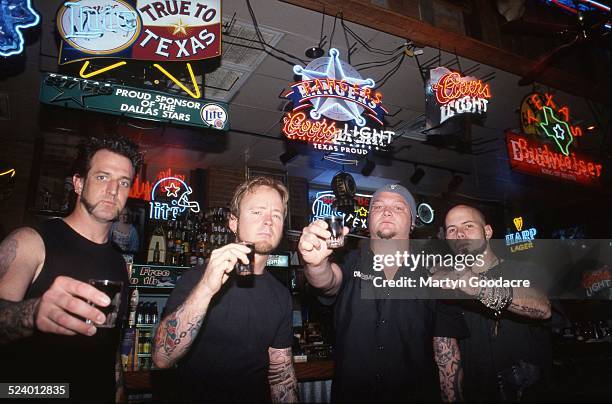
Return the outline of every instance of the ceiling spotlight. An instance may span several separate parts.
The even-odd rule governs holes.
[[[296,150],[292,148],[288,148],[286,152],[280,155],[279,158],[282,164],[285,165],[295,158],[298,154]]]
[[[421,168],[417,166],[414,172],[410,178],[410,182],[415,185],[417,185],[425,175],[425,171]]]
[[[324,51],[321,47],[317,46],[315,46],[308,48],[305,52],[306,56],[311,59],[315,59],[323,56],[324,55]]]
[[[454,174],[450,181],[448,185],[448,192],[451,193],[456,191],[459,187],[463,181],[463,177],[462,177],[458,175]]]
[[[367,177],[368,176],[372,173],[376,166],[376,164],[368,159],[366,159],[366,162],[361,171],[361,173],[362,175]]]

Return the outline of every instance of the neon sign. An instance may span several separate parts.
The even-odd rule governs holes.
[[[31,0],[4,0],[0,2],[0,56],[6,57],[21,54],[24,48],[24,40],[22,30],[31,27],[35,26],[40,22],[40,17],[31,5]]]
[[[188,61],[205,59],[220,56],[221,18],[220,0],[173,1],[129,0],[78,0],[66,2],[60,9],[57,16],[58,31],[62,38],[59,63],[62,64],[90,58],[105,57],[154,61]]]
[[[534,247],[533,242],[537,233],[537,228],[530,228],[523,231],[523,216],[513,218],[513,223],[517,232],[511,232],[505,235],[505,241],[506,245],[510,247],[511,252],[523,251]]]
[[[344,218],[344,223],[346,226],[363,230],[367,230],[367,221],[369,210],[369,202],[372,196],[358,193],[354,197],[356,202],[354,212],[347,214],[339,212],[333,207],[333,202],[336,200],[332,190],[317,192],[311,205],[312,221],[328,216],[338,216]]]
[[[557,152],[549,147],[549,145],[541,142],[509,131],[506,136],[509,157],[512,169],[529,174],[560,179],[579,183],[587,185],[599,185],[603,165],[591,158],[576,152],[570,151],[568,155]]]
[[[305,67],[297,65],[293,68],[294,73],[302,77],[302,81],[292,84],[291,90],[284,96],[293,102],[293,110],[287,113],[283,119],[283,132],[287,138],[306,142],[312,144],[314,149],[327,151],[340,155],[365,155],[373,148],[377,150],[386,148],[393,139],[394,132],[375,129],[365,125],[369,119],[379,125],[383,125],[383,120],[387,111],[382,105],[382,94],[373,90],[375,83],[371,78],[363,79],[354,68],[340,59],[338,49],[332,48],[329,52],[329,57],[323,57],[313,60]],[[349,164],[358,160],[343,159]]]
[[[529,135],[535,135],[553,139],[561,152],[568,157],[569,153],[569,145],[573,142],[574,138],[583,136],[584,131],[580,126],[571,124],[570,119],[570,108],[566,105],[561,105],[556,102],[552,94],[535,92],[525,96],[521,104],[521,131]]]
[[[166,177],[156,182],[151,191],[151,198],[149,203],[150,211],[149,218],[159,220],[168,220],[170,214],[174,220],[177,215],[182,213],[188,209],[195,213],[200,212],[200,207],[198,202],[189,200],[189,196],[194,191],[182,179],[175,177]],[[156,201],[156,191],[161,190],[163,194],[159,195]],[[158,200],[161,196],[162,200]]]
[[[475,78],[470,76],[462,77],[458,72],[452,72],[444,67],[438,67],[430,71],[430,78],[426,87],[426,101],[428,105],[427,111],[430,115],[427,120],[430,124],[427,126],[434,127],[439,126],[448,120],[456,116],[464,114],[483,114],[487,112],[488,103],[491,97],[490,86]]]
[[[129,198],[141,199],[147,201],[151,201],[151,192],[153,188],[154,184],[149,181],[141,181],[140,176],[136,176],[134,180],[131,188],[129,194]],[[171,168],[159,171],[156,177],[156,182],[163,179],[167,177],[174,177],[178,178],[183,181],[185,181],[185,177],[183,174],[175,173],[173,174]]]

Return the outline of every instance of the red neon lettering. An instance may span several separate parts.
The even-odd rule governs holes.
[[[514,134],[508,134],[507,139],[509,157],[512,163],[513,168],[539,175],[552,176],[587,184],[596,184],[602,173],[602,164],[592,161],[572,152],[567,156],[549,149],[548,145],[535,142]]]
[[[541,110],[542,108],[542,103],[538,93],[534,93],[530,98],[531,103],[538,109],[536,110]]]
[[[570,129],[573,136],[575,137],[579,137],[583,136],[583,133],[581,127],[577,126],[571,126],[570,124]]]
[[[566,106],[564,106],[557,111],[558,113],[558,114],[562,115],[561,119],[569,123],[569,108]]]
[[[556,109],[556,105],[553,100],[553,95],[548,93],[543,94],[545,95],[546,100],[545,102],[546,106],[550,107],[554,110]]]
[[[299,112],[295,113],[290,113],[282,119],[284,120],[283,133],[290,139],[294,139],[303,140],[312,143],[330,143],[334,140],[337,130],[335,126],[335,122],[330,123],[324,118],[318,121],[313,121],[307,118],[305,112]]]
[[[483,82],[479,80],[466,80],[466,78],[461,77],[459,73],[452,72],[444,75],[439,79],[438,83],[432,85],[432,89],[435,91],[437,100],[441,104],[445,104],[454,100],[465,96],[469,96],[477,98],[491,98],[489,84],[483,84]]]
[[[527,111],[527,125],[529,125],[532,123],[539,123],[539,120],[534,116],[533,112],[529,109]]]

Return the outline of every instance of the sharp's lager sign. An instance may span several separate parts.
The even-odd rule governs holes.
[[[88,80],[50,73],[45,73],[41,82],[40,101],[46,104],[118,115],[123,115],[136,118],[223,130],[229,129],[229,116],[227,106],[223,103],[177,96],[159,92],[118,85],[92,80]]]
[[[119,58],[152,61],[185,61],[205,59],[220,56],[221,52],[221,0],[80,0],[65,2],[58,12],[57,19],[57,27],[62,40],[59,63],[63,64],[81,60],[99,57]]]

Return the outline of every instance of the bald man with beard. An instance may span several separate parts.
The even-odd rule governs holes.
[[[440,279],[464,280],[466,285],[459,289],[465,295],[451,303],[460,307],[470,334],[468,338],[458,341],[453,338],[440,338],[435,348],[439,357],[451,358],[439,366],[442,380],[449,380],[458,390],[449,399],[481,400],[488,401],[519,400],[541,387],[550,366],[550,335],[545,323],[551,314],[549,299],[532,282],[530,287],[471,287],[468,280],[474,276],[480,280],[495,279],[523,280],[537,278],[543,270],[531,264],[502,259],[495,254],[490,245],[493,230],[480,210],[466,205],[457,205],[448,212],[445,219],[445,235],[449,246],[455,254],[483,254],[482,265],[475,265],[463,271],[437,272],[434,277]]]

